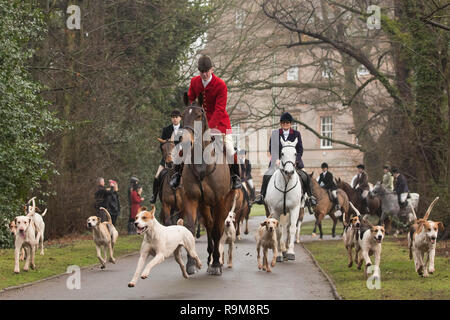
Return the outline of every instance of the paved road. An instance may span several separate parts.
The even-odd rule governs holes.
[[[202,269],[189,279],[183,279],[178,265],[172,257],[154,268],[148,279],[139,279],[136,288],[128,288],[127,285],[135,271],[138,255],[129,256],[118,260],[117,264],[108,264],[106,270],[101,270],[98,266],[81,270],[81,290],[69,290],[66,286],[67,274],[59,277],[19,289],[11,290],[0,294],[0,300],[11,299],[82,299],[189,299],[193,300],[244,299],[282,300],[321,299],[334,299],[330,284],[316,266],[301,245],[295,244],[296,260],[276,264],[271,274],[258,270],[256,260],[256,244],[253,236],[257,226],[264,217],[252,217],[249,222],[250,234],[243,236],[242,240],[237,242],[233,260],[234,264],[232,269],[224,268],[222,276],[211,276],[206,273],[206,236],[201,237],[196,243],[198,253],[204,265]]]

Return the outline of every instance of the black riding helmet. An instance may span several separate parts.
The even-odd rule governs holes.
[[[321,168],[323,169],[324,168],[328,168],[328,165],[325,161],[323,164],[322,162]]]
[[[293,118],[291,114],[287,112],[284,112],[281,116],[280,118],[280,122],[293,122]]]

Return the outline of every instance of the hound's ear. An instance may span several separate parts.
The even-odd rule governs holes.
[[[17,224],[17,216],[14,220],[14,223]]]
[[[32,219],[31,217],[28,217],[29,222],[31,225]]]
[[[263,221],[260,225],[262,227],[267,225],[267,220]]]
[[[198,102],[200,106],[203,106],[204,98],[202,93],[200,93],[198,97]]]
[[[144,207],[140,207],[138,210],[138,213],[142,211],[146,211],[149,209],[147,207],[143,206]]]
[[[153,204],[152,206],[152,210],[150,212],[152,217],[154,217],[154,215],[156,211],[156,208]]]
[[[164,143],[168,141],[166,140],[164,140],[158,137],[157,139],[160,143]]]
[[[442,222],[436,222],[438,226],[438,229],[442,231],[444,231],[444,226]]]
[[[277,219],[275,222],[275,225],[277,228],[279,223]]]
[[[187,91],[186,93],[185,91],[183,97],[183,101],[186,107],[187,105],[188,107],[189,100]]]

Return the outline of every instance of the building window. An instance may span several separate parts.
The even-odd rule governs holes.
[[[239,29],[243,29],[244,27],[244,22],[246,14],[244,10],[242,9],[237,9],[236,12],[236,28]]]
[[[332,68],[331,63],[330,61],[325,61],[322,67],[322,77],[325,78],[332,78],[333,76],[333,72]]]
[[[287,71],[287,81],[297,81],[298,79],[299,68],[297,67],[290,67]]]
[[[321,117],[320,120],[320,131],[321,135],[327,137],[332,138],[332,118],[331,116],[327,116],[325,117]],[[328,149],[332,148],[332,142],[329,140],[325,139],[321,139],[320,142],[320,148],[323,149]]]
[[[367,68],[363,65],[360,65],[357,69],[357,74],[358,76],[362,76],[369,75],[370,73]]]

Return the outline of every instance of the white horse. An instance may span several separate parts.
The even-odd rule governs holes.
[[[298,220],[300,208],[304,206],[304,202],[302,199],[302,188],[300,178],[296,171],[295,165],[296,157],[296,149],[297,139],[293,142],[280,140],[281,146],[280,165],[269,181],[265,199],[266,208],[271,216],[279,221],[279,227],[277,228],[278,248],[278,253],[277,262],[282,262],[285,255],[288,260],[295,260],[294,242],[297,220]]]

